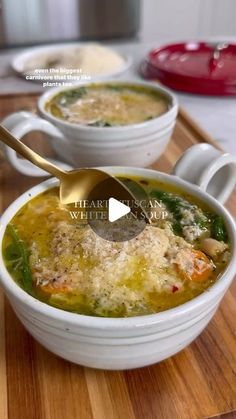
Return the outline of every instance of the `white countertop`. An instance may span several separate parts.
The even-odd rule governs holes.
[[[178,98],[180,103],[199,124],[221,144],[222,148],[227,151],[236,154],[236,98],[231,98],[209,97],[177,93]],[[12,74],[9,65],[14,54],[20,52],[18,48],[17,50],[4,50],[0,51],[0,95],[14,93],[39,92],[44,90],[39,84],[26,81]],[[138,67],[141,60],[151,48],[157,47],[157,43],[147,43],[138,42],[134,43],[126,43],[114,44],[113,47],[119,51],[132,56],[134,60],[132,68],[121,77],[127,79],[138,78]]]

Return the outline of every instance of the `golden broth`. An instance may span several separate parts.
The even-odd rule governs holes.
[[[168,101],[166,97],[153,89],[147,87],[124,84],[90,84],[92,85],[79,87],[61,92],[53,97],[45,106],[46,110],[54,116],[71,123],[99,127],[104,127],[121,126],[140,123],[157,117],[168,111]]]
[[[3,253],[7,269],[19,285],[36,298],[48,304],[66,310],[87,315],[111,317],[122,317],[154,313],[177,306],[197,296],[213,284],[228,262],[230,255],[227,235],[223,221],[199,201],[171,186],[153,180],[131,177],[145,188],[149,196],[159,200],[169,212],[169,218],[165,221],[159,221],[155,227],[147,227],[136,239],[121,243],[111,243],[100,238],[87,226],[78,225],[70,216],[70,208],[61,206],[58,196],[58,188],[50,189],[34,198],[21,208],[12,220],[3,240]],[[224,249],[211,258],[202,251],[202,241],[210,238]],[[189,241],[189,231],[199,233],[201,227],[203,233]],[[187,214],[191,214],[192,225],[190,227]],[[184,258],[188,263],[183,265]],[[192,268],[189,272],[189,262]]]

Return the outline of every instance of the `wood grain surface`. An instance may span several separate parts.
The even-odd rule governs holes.
[[[192,344],[178,354],[158,364],[146,368],[122,372],[100,371],[77,366],[58,358],[39,345],[25,330],[15,316],[10,306],[1,293],[0,298],[0,419],[160,419],[199,419],[213,417],[231,419],[236,417],[236,341],[235,337],[236,327],[236,306],[235,302],[236,286],[235,282],[225,296],[219,309],[207,328]],[[152,167],[169,173],[172,166],[186,148],[200,141],[213,142],[188,116],[185,112],[181,111],[173,137],[166,152]],[[41,180],[19,175],[3,160],[0,165],[0,213],[18,196],[24,191]],[[31,96],[4,97],[0,99],[0,119],[12,111],[25,110],[35,111],[36,97]],[[31,135],[29,140],[32,147],[43,154],[50,153],[46,142],[39,134]],[[233,194],[227,205],[231,212],[236,216],[236,194]]]

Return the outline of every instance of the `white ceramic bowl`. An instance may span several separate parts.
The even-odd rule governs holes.
[[[26,112],[15,113],[7,117],[2,123],[16,138],[21,139],[28,133],[34,131],[40,131],[48,135],[48,139],[56,153],[62,160],[76,167],[81,167],[103,165],[111,165],[145,167],[151,165],[164,151],[172,134],[174,127],[178,110],[177,100],[175,96],[168,90],[159,86],[155,83],[151,83],[142,81],[119,81],[116,80],[104,82],[107,84],[121,84],[128,83],[134,85],[150,87],[161,94],[168,100],[169,108],[163,115],[148,121],[142,123],[118,127],[90,127],[82,125],[69,123],[55,117],[45,110],[45,104],[56,94],[69,88],[61,88],[51,89],[45,92],[40,98],[38,102],[38,106],[40,117],[30,113]],[[9,152],[7,146],[4,146],[5,155],[13,166],[18,169],[18,162],[21,168],[21,172],[27,175],[37,175],[42,176],[42,170],[37,171],[34,167],[29,174],[29,166],[26,162],[27,169],[24,169],[25,160],[17,161],[17,154],[13,151]],[[88,85],[91,83],[84,83],[77,86]]]
[[[23,324],[33,337],[49,350],[66,359],[79,364],[91,367],[116,370],[140,367],[158,362],[180,351],[198,336],[211,319],[230,284],[236,272],[236,233],[235,224],[231,216],[218,201],[199,188],[175,176],[168,175],[151,170],[141,169],[113,167],[114,168],[103,168],[113,174],[136,175],[152,178],[177,185],[187,192],[199,198],[206,203],[217,213],[223,216],[228,232],[232,250],[231,260],[225,271],[213,286],[199,296],[188,302],[177,307],[157,314],[128,318],[100,318],[75,314],[54,308],[37,300],[29,295],[16,284],[7,271],[0,254],[0,281],[16,314]],[[6,210],[1,219],[0,244],[3,237],[6,226],[21,206],[33,197],[56,184],[56,180],[51,179],[31,189],[22,195]]]

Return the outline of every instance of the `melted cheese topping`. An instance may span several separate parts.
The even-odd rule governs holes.
[[[157,117],[167,111],[168,107],[167,100],[161,97],[153,90],[142,87],[138,87],[130,85],[116,85],[112,86],[106,85],[91,85],[83,88],[81,95],[78,93],[79,98],[76,98],[76,90],[69,90],[59,94],[52,98],[46,105],[46,109],[55,116],[65,120],[71,123],[76,123],[85,125],[106,126],[120,126],[140,123]],[[69,95],[74,93],[74,98],[70,100]]]

